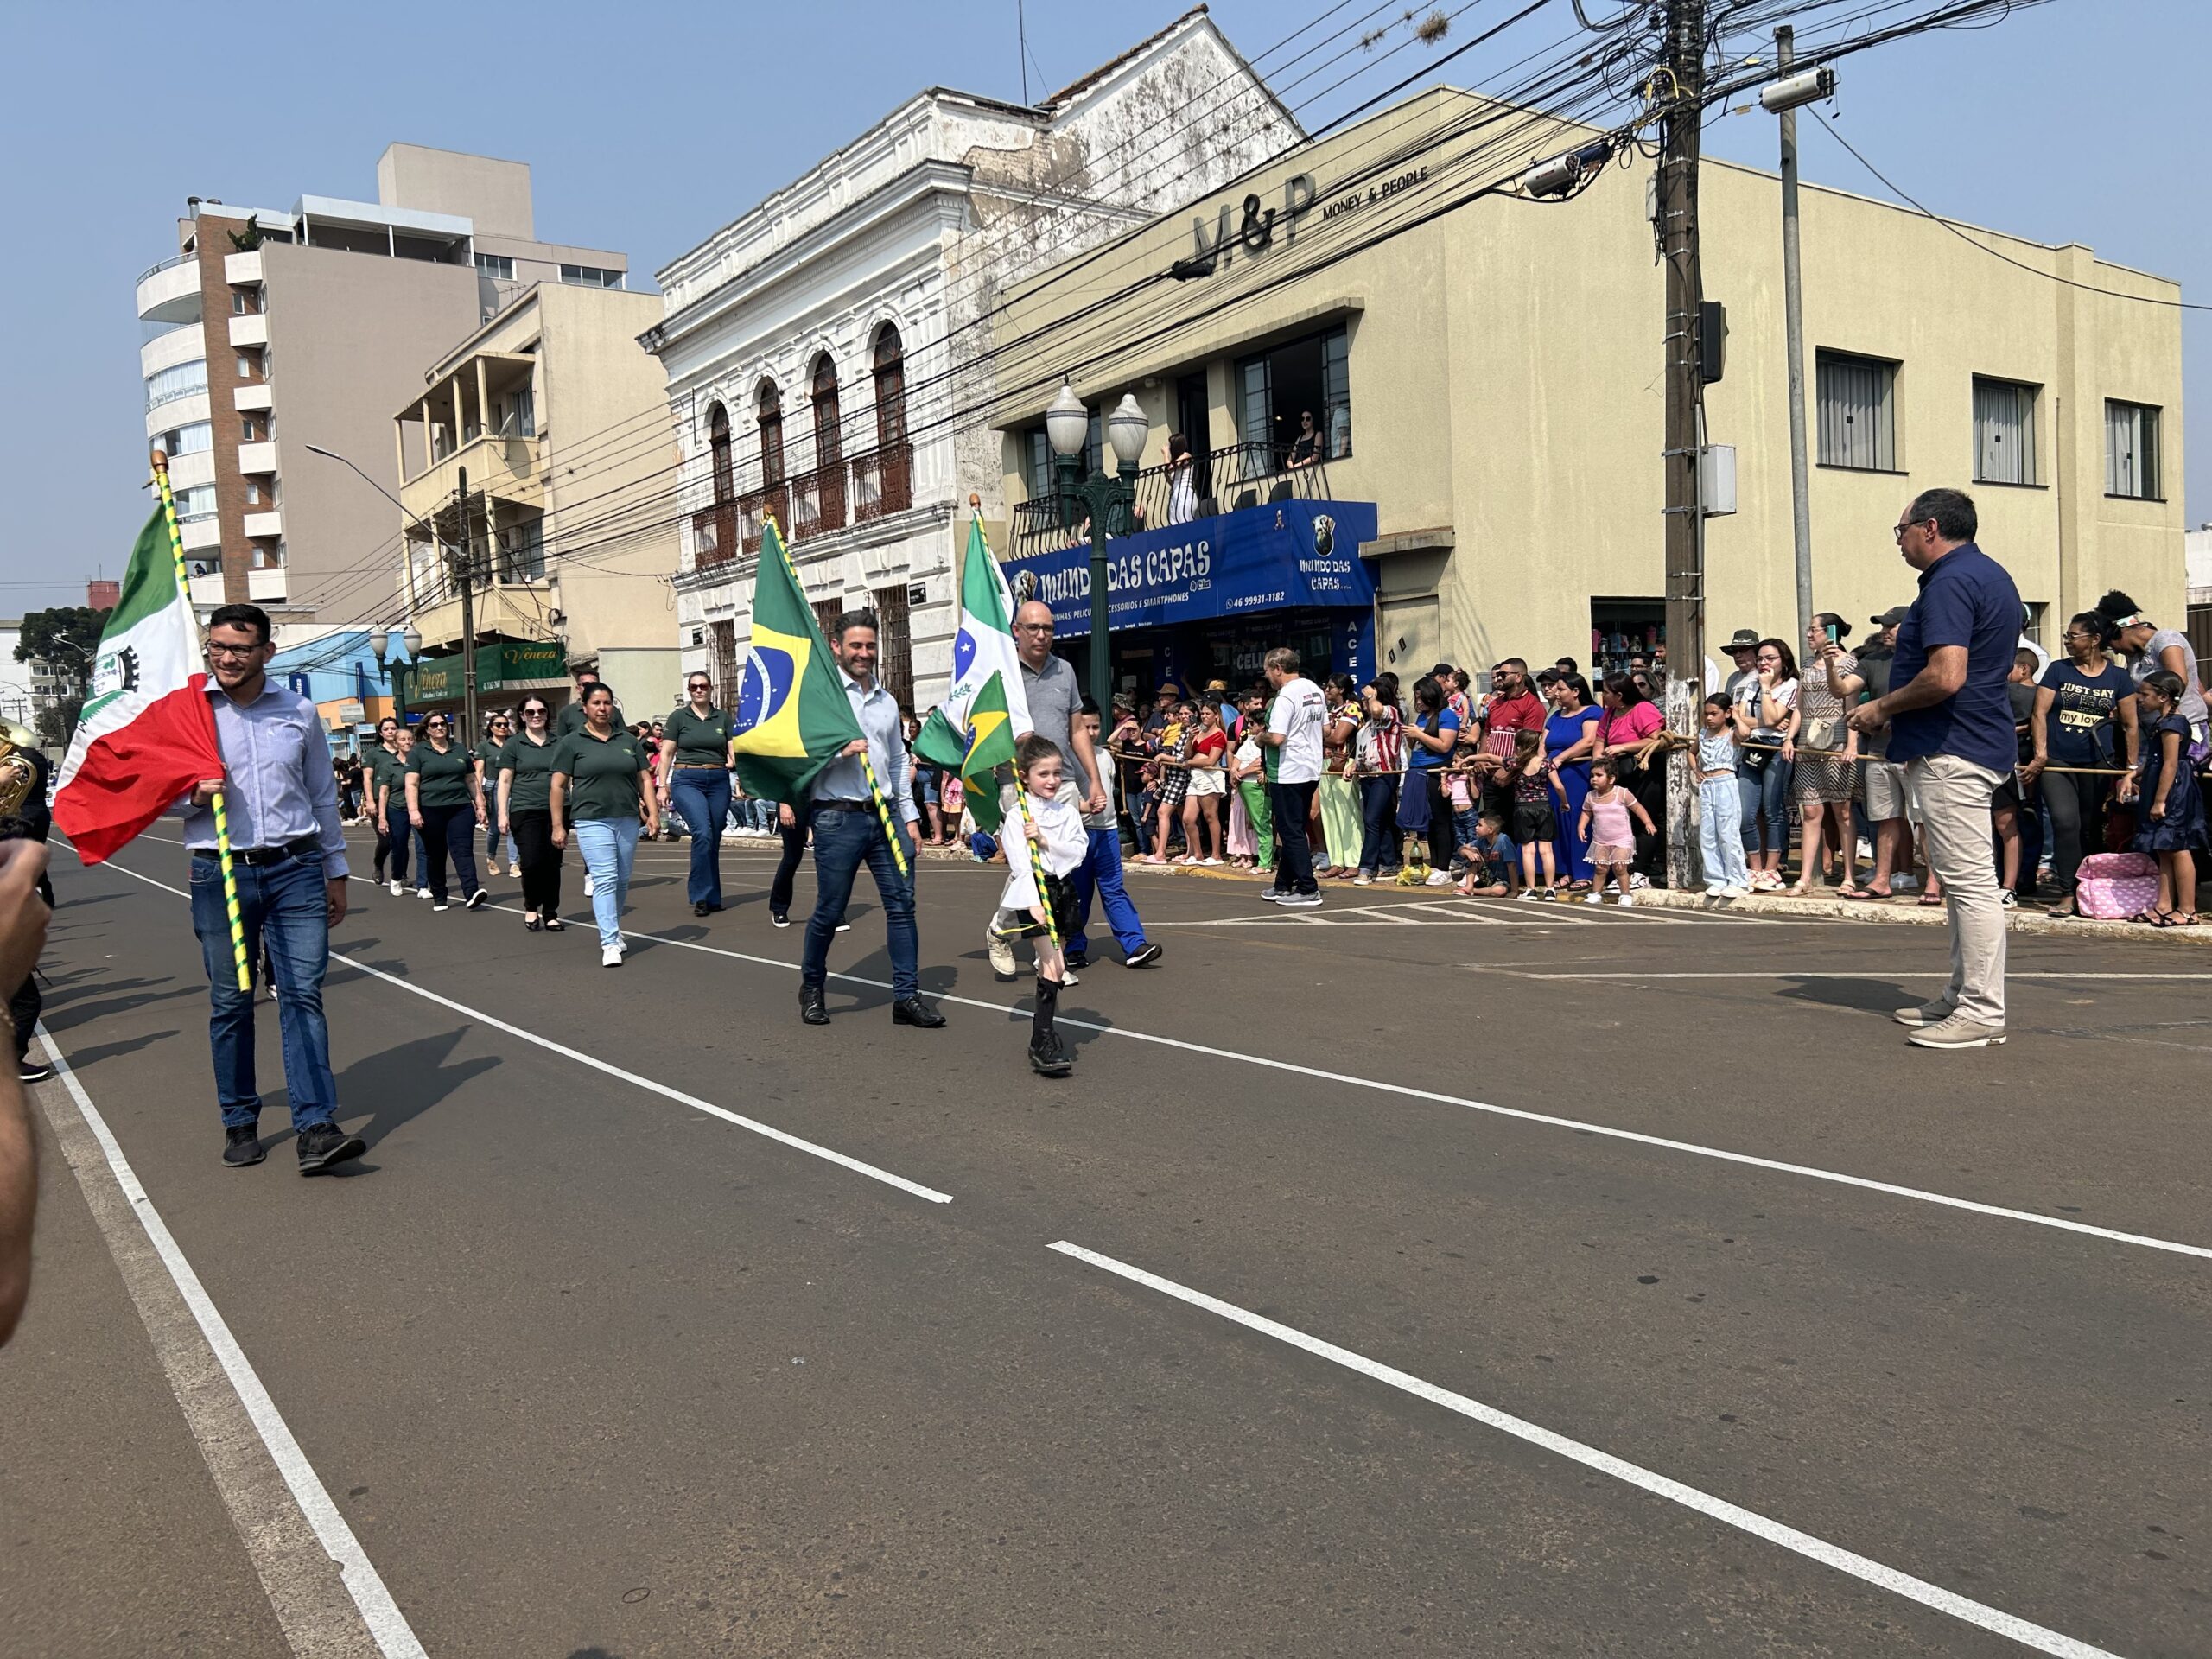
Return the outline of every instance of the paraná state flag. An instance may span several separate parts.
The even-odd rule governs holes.
[[[803,803],[818,772],[847,744],[862,734],[824,639],[772,521],[763,527],[752,618],[750,647],[741,671],[732,746],[739,774],[748,793],[795,806]]]
[[[995,671],[976,692],[969,706],[970,739],[959,767],[967,807],[980,828],[995,833],[1003,817],[996,772],[998,767],[1013,764],[1015,755],[1015,738],[1005,695],[1003,676]]]
[[[973,724],[969,715],[973,700],[995,673],[1001,677],[1004,708],[1016,736],[1033,730],[1021,670],[1012,628],[1014,604],[1002,569],[985,542],[979,519],[970,519],[969,537],[962,560],[958,622],[954,643],[952,685],[937,711],[953,732],[966,734]]]
[[[105,621],[79,726],[59,774],[52,816],[86,863],[101,862],[134,838],[196,783],[221,776],[223,768],[192,609],[179,582],[164,511],[157,507],[137,540],[116,606]]]

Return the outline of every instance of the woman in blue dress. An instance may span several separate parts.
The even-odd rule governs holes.
[[[1579,832],[1582,806],[1589,788],[1590,763],[1595,749],[1602,712],[1592,702],[1588,682],[1579,674],[1552,670],[1538,676],[1538,683],[1552,709],[1544,728],[1544,748],[1548,769],[1555,775],[1565,796],[1555,847],[1558,864],[1572,891],[1587,891],[1594,874],[1586,842]]]
[[[2139,829],[2132,844],[2133,850],[2154,855],[2159,863],[2159,890],[2156,906],[2132,918],[2161,927],[2195,926],[2196,855],[2211,849],[2203,797],[2189,756],[2191,736],[2190,725],[2180,709],[2184,687],[2178,675],[2159,669],[2145,677],[2139,688],[2142,748]]]

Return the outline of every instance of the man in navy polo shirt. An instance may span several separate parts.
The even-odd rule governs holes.
[[[1848,724],[1866,734],[1889,724],[1888,760],[1905,765],[1907,791],[1920,810],[1930,868],[1942,885],[1952,933],[1952,974],[1946,993],[1924,1006],[1897,1011],[1896,1020],[1912,1029],[1910,1042],[1930,1048],[1974,1048],[2005,1041],[2005,922],[1992,855],[1992,796],[2016,766],[2018,752],[2006,685],[2016,649],[2021,603],[2012,578],[1973,543],[1979,525],[1974,502],[1961,491],[1937,487],[1915,498],[1893,531],[1903,557],[1919,574],[1920,594],[1897,630],[1889,691],[1853,710]]]

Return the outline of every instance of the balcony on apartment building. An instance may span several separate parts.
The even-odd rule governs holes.
[[[543,505],[545,460],[542,441],[537,435],[533,377],[537,359],[527,353],[480,352],[464,359],[442,376],[423,397],[396,416],[403,501],[412,516],[426,517],[453,499],[465,468],[472,499],[480,494],[537,512]]]
[[[547,567],[541,516],[529,512],[486,530],[481,505],[472,505],[469,524],[476,575],[471,601],[474,630],[479,639],[493,634],[522,639],[543,639],[558,634],[551,618],[559,607],[558,593]],[[460,521],[449,500],[442,514],[410,530],[402,580],[411,613],[429,649],[457,648],[463,636],[461,601],[447,570],[460,539]],[[435,531],[438,544],[433,550],[424,528]]]
[[[772,513],[788,543],[795,544],[906,511],[912,505],[912,445],[901,441],[746,491],[699,510],[693,516],[695,563],[701,568],[758,554],[764,522]]]
[[[197,253],[185,252],[160,262],[139,275],[136,285],[137,315],[142,321],[151,323],[188,323],[200,320],[201,314],[200,277]]]

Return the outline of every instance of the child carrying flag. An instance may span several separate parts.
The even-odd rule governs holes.
[[[1012,930],[1011,938],[1036,937],[1038,978],[1029,1056],[1033,1069],[1046,1077],[1066,1077],[1075,1061],[1053,1029],[1057,1004],[1065,974],[1063,941],[1071,936],[1077,918],[1074,895],[1065,878],[1082,865],[1088,851],[1088,836],[1077,805],[1057,801],[1065,765],[1056,743],[1033,733],[1022,738],[1016,747],[1015,771],[1026,796],[1020,825],[1009,821],[1002,842],[1010,870],[998,909],[1030,917],[1029,923]]]

